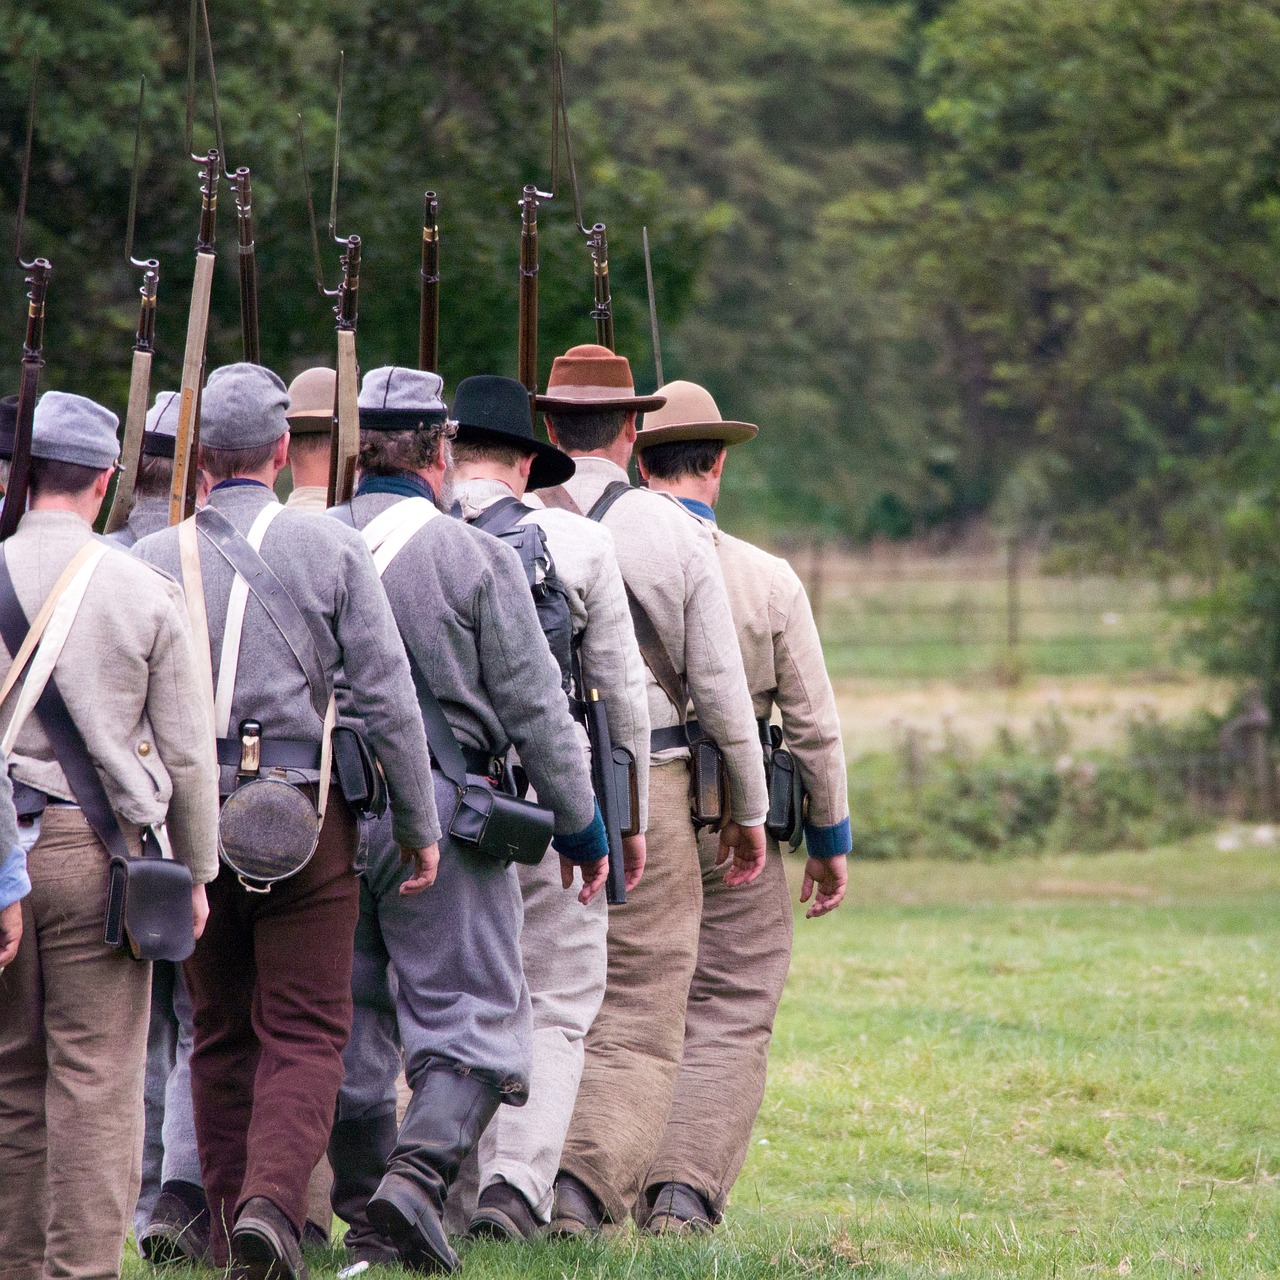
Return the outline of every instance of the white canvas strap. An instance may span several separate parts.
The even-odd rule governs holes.
[[[414,497],[399,501],[372,519],[360,532],[373,555],[378,574],[382,576],[386,569],[410,540],[431,520],[441,514],[432,502],[424,498]]]
[[[249,593],[248,581],[237,571],[234,578],[229,597],[217,679],[214,689],[214,714],[215,736],[222,739],[228,736],[242,636],[243,624]],[[255,552],[259,554],[266,530],[283,509],[282,505],[273,501],[263,508],[255,519],[245,539]]]
[[[104,543],[94,540],[85,545],[63,572],[29,632],[0,690],[0,704],[6,699],[23,671],[32,648],[34,652],[20,692],[13,716],[0,744],[0,752],[7,758],[52,674],[75,620],[94,572],[110,548]]]

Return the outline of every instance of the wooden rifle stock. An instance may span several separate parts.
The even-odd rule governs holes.
[[[613,351],[615,343],[610,291],[606,224],[597,222],[588,234],[588,242],[593,264],[594,304],[591,314],[596,326],[597,343]]]
[[[12,535],[25,511],[29,484],[33,419],[43,358],[43,340],[47,293],[52,267],[46,259],[38,259],[27,268],[28,310],[9,483],[6,491],[3,512],[0,516],[0,542]]]
[[[537,217],[539,192],[534,185],[526,185],[523,190],[521,205],[521,222],[519,296],[518,379],[529,391],[531,416],[536,422],[535,401],[537,382],[538,274],[539,270]]]
[[[141,289],[140,314],[133,354],[129,397],[120,462],[113,498],[103,531],[112,534],[125,525],[132,508],[145,428],[154,344],[158,272],[149,269],[145,274]]]
[[[353,234],[346,239],[342,259],[343,277],[336,309],[338,354],[334,423],[332,433],[328,496],[328,507],[348,502],[354,493],[354,480],[359,448],[358,371],[356,349],[356,330],[358,319],[358,297],[361,256],[361,238]]]
[[[239,250],[239,274],[243,357],[247,363],[261,364],[255,248],[252,208],[251,174],[249,167],[238,167],[232,177],[236,209]]]
[[[421,370],[437,372],[439,363],[439,288],[440,284],[438,208],[438,200],[435,192],[427,191],[424,197],[424,207],[420,270],[420,323],[419,366]]]

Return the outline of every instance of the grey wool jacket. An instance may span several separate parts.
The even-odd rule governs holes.
[[[350,708],[361,722],[387,778],[395,841],[410,849],[428,846],[440,838],[426,741],[405,653],[368,549],[352,528],[285,508],[268,528],[260,552],[310,624],[329,684],[340,677],[348,688]],[[314,709],[303,671],[264,608],[250,593],[245,613],[230,732],[246,717],[261,721],[263,737],[320,741],[323,723]],[[199,545],[214,675],[216,680],[234,571],[203,536]],[[208,502],[246,535],[260,511],[276,498],[265,485],[235,483],[213,489]],[[175,526],[140,541],[135,554],[181,579],[178,531]]]
[[[131,548],[143,538],[168,526],[169,522],[169,500],[160,496],[145,496],[136,499],[125,525],[115,533],[106,535],[106,540],[126,548]]]
[[[140,825],[166,823],[175,858],[189,867],[197,884],[212,880],[217,873],[216,830],[218,807],[216,763],[183,596],[177,583],[113,547],[97,566],[54,672],[56,683],[95,763],[114,812],[123,821]],[[2,550],[19,600],[29,619],[33,619],[69,561],[94,536],[89,525],[73,512],[28,511]],[[60,799],[75,800],[35,714],[20,731],[9,763],[15,779]],[[0,676],[7,673],[12,657],[0,641]],[[7,726],[17,700],[16,692],[6,702],[1,723]]]
[[[544,640],[518,554],[501,541],[458,520],[441,517],[427,521],[383,572],[382,582],[404,644],[411,651],[461,745],[500,754],[514,744],[541,803],[554,810],[557,835],[577,834],[592,823],[596,807],[590,777],[561,686],[558,666]],[[350,508],[357,529],[402,499],[393,494],[375,493],[354,497]]]
[[[729,774],[732,818],[743,825],[760,825],[767,813],[768,805],[761,747],[729,603],[710,533],[672,497],[635,488],[612,505],[601,522],[611,533],[624,582],[645,608],[665,642],[677,671],[684,675],[696,718],[724,754]],[[587,512],[613,480],[628,481],[627,473],[607,458],[575,455],[576,473],[564,486],[581,512]],[[685,719],[685,708],[676,708],[647,671],[650,718],[653,729],[678,725]],[[676,751],[653,756],[656,762],[684,753]]]
[[[535,494],[521,500],[534,509],[522,522],[536,522],[542,530],[559,579],[567,595],[575,640],[578,644],[586,687],[598,689],[607,711],[613,742],[632,751],[636,759],[641,832],[647,828],[650,723],[646,687],[646,671],[636,640],[611,534],[604,526],[567,511],[542,507]],[[476,479],[455,484],[453,492],[465,520],[473,519],[494,503],[514,495],[500,480]]]

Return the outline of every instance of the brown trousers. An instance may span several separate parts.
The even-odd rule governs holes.
[[[790,963],[793,923],[783,860],[777,842],[769,838],[765,869],[751,884],[730,889],[722,881],[723,869],[715,866],[717,840],[705,831],[698,840],[702,869],[703,901],[696,970],[689,990],[682,1061],[661,1145],[644,1182],[646,1190],[669,1180],[691,1185],[707,1199],[718,1221],[748,1150],[753,1125],[764,1095],[768,1052],[774,1020]]]
[[[211,1253],[219,1266],[229,1261],[229,1236],[239,1209],[250,1197],[262,1196],[274,1202],[300,1232],[306,1214],[308,1181],[327,1145],[343,1071],[341,1053],[350,1032],[353,939],[358,912],[358,881],[352,870],[357,826],[336,788],[331,793],[319,844],[307,867],[264,894],[249,892],[226,867],[209,887],[210,923],[183,971],[193,1002],[195,1035],[191,1067],[194,1114],[204,1184],[214,1225]]]
[[[0,1279],[35,1280],[41,1276],[96,1280],[118,1277],[126,1235],[140,1182],[144,1079],[151,968],[102,943],[109,857],[78,809],[54,805],[45,811],[40,837],[28,857],[33,890],[23,902],[23,936],[16,958],[0,977]]]
[[[607,981],[603,1003],[587,1037],[584,1070],[560,1167],[585,1183],[600,1198],[608,1219],[621,1224],[637,1201],[646,1174],[658,1150],[682,1059],[685,1008],[696,959],[702,891],[697,838],[689,814],[687,762],[678,760],[651,768],[646,871],[638,887],[628,893],[627,904],[609,909]]]

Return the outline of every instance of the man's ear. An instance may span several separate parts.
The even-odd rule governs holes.
[[[716,479],[720,479],[727,459],[727,449],[722,446],[715,461],[710,470],[709,475]]]
[[[288,455],[291,438],[290,432],[286,431],[277,441],[275,453],[272,460],[274,469],[278,472],[284,469],[288,464]]]
[[[636,460],[638,472],[644,481],[648,482],[650,478],[648,469],[645,463],[644,454],[643,450],[636,453]]]
[[[527,484],[536,455],[532,454],[526,454],[521,457],[518,466],[518,470],[521,477]]]
[[[94,496],[100,500],[104,498],[109,487],[111,479],[115,471],[114,466],[100,472],[95,479],[93,490]]]
[[[637,437],[637,413],[634,409],[627,412],[623,436],[628,444],[634,444]]]
[[[559,441],[551,417],[545,414],[543,419],[550,443],[559,447]]]

